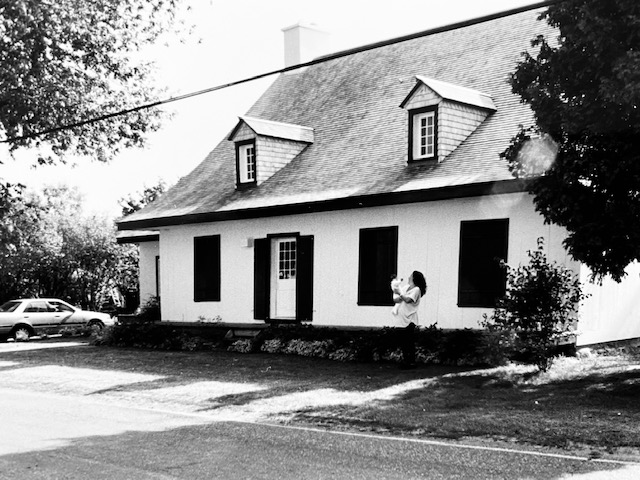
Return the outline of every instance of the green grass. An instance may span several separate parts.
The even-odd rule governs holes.
[[[361,429],[384,430],[396,434],[415,434],[423,436],[459,439],[473,437],[486,438],[573,450],[588,449],[609,453],[624,452],[637,455],[640,444],[640,368],[635,356],[615,355],[611,356],[598,356],[588,359],[563,358],[558,360],[548,372],[536,374],[534,368],[513,366],[444,375],[422,389],[411,391],[399,399],[353,408],[344,408],[302,413],[297,420],[321,424],[348,425]]]
[[[59,365],[164,375],[162,379],[149,386],[135,384],[124,388],[131,390],[192,383],[205,380],[259,384],[267,388],[260,391],[217,398],[211,410],[232,405],[248,405],[257,401],[297,393],[328,389],[345,398],[344,405],[304,408],[287,417],[287,421],[301,424],[431,439],[463,439],[467,441],[495,440],[516,444],[557,448],[572,452],[590,452],[598,455],[615,454],[620,458],[640,459],[640,356],[636,353],[609,352],[585,358],[562,358],[557,360],[549,371],[537,374],[534,367],[516,366],[472,370],[452,367],[421,367],[415,370],[401,371],[394,364],[374,363],[344,363],[321,359],[294,356],[221,352],[174,352],[102,347],[81,347],[5,353],[1,359],[17,361],[22,368],[32,365]],[[355,394],[364,397],[371,395],[372,401],[351,402]],[[394,392],[386,396],[380,393],[390,389]]]

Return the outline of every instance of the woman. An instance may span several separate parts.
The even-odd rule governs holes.
[[[425,295],[427,288],[425,279],[423,274],[418,271],[414,271],[409,277],[409,284],[407,290],[403,293],[399,288],[395,290],[394,301],[400,305],[397,314],[402,329],[403,327],[401,345],[403,353],[403,359],[402,368],[415,368],[415,347],[414,332],[419,322],[418,317],[418,309],[421,298]]]

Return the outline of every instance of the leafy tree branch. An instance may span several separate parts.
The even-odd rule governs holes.
[[[525,54],[512,76],[512,88],[533,110],[539,132],[550,137],[557,146],[557,153],[554,163],[530,184],[537,210],[550,222],[566,227],[569,235],[564,244],[572,256],[590,267],[596,280],[608,275],[619,281],[623,279],[626,265],[640,258],[640,108],[640,4],[634,0],[569,0],[548,7],[541,17],[558,30],[557,38],[538,36],[532,42],[538,54]],[[510,149],[504,153],[515,176],[532,175],[521,162],[518,152],[529,136],[529,132],[521,132]]]

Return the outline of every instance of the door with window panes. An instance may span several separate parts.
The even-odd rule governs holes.
[[[274,239],[272,243],[271,262],[272,260],[271,271],[271,318],[286,319],[292,319],[296,318],[296,289],[297,267],[297,242],[295,237],[282,238]]]
[[[313,314],[313,262],[314,240],[313,236],[304,236],[297,234],[271,234],[264,238],[254,239],[254,320],[284,320],[311,321]]]

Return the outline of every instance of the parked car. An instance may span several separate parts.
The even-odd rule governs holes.
[[[32,336],[39,334],[47,334],[58,333],[63,329],[79,330],[83,328],[93,328],[100,329],[108,325],[112,325],[116,322],[108,314],[82,310],[58,299],[48,298],[35,298],[31,299],[21,299],[9,301],[0,306],[0,337],[12,338],[18,341],[26,341]]]

